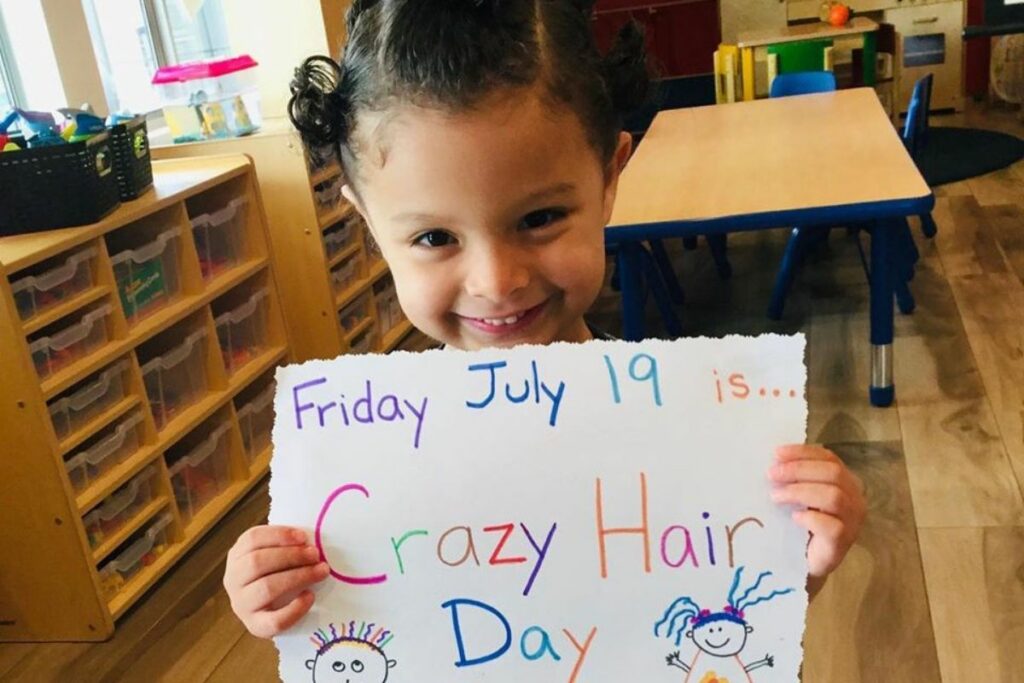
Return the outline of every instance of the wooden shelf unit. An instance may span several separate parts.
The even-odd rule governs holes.
[[[431,344],[401,316],[397,305],[391,306],[377,299],[391,299],[374,291],[389,273],[386,263],[374,255],[366,226],[354,208],[338,192],[334,201],[318,204],[317,192],[327,194],[328,187],[339,189],[344,180],[340,164],[335,155],[325,153],[326,162],[317,164],[287,119],[269,119],[260,132],[248,137],[168,146],[155,140],[152,152],[156,159],[190,158],[243,152],[253,159],[261,188],[272,243],[271,255],[279,281],[286,322],[292,333],[293,352],[297,361],[328,358],[361,351],[368,340],[341,325],[338,314],[369,291],[369,327],[360,323],[359,330],[373,336],[369,351],[385,353],[397,348],[425,348]],[[334,288],[330,274],[351,258],[361,262],[356,276],[343,287]],[[352,236],[337,253],[328,253],[324,236],[347,223]]]
[[[0,482],[0,538],[7,550],[0,557],[0,641],[98,641],[112,636],[116,621],[266,474],[269,467],[270,451],[247,455],[235,409],[271,384],[275,366],[292,360],[281,304],[271,267],[269,239],[253,167],[247,156],[155,162],[154,189],[93,225],[0,239],[0,373],[6,385],[0,400],[0,431],[4,436]],[[206,333],[194,350],[205,389],[158,427],[153,399],[141,368],[198,331]],[[104,324],[108,339],[41,380],[30,352],[30,341],[76,320],[90,309],[110,305]],[[84,292],[65,292],[48,309],[23,320],[12,285],[85,251],[92,253]],[[178,231],[174,252],[159,268],[127,282],[160,282],[152,309],[130,314],[140,301],[126,296],[117,280],[113,256],[126,249],[137,249],[161,231]],[[84,486],[70,478],[67,460],[119,433],[116,427],[139,415],[137,449],[126,446],[108,456],[112,465],[93,474]],[[242,200],[239,211],[219,228],[236,256],[201,260],[191,220],[214,211],[234,199]],[[167,514],[166,538],[132,566],[139,569],[122,581],[116,593],[104,589],[102,566],[111,560],[127,558],[126,549]],[[175,482],[170,474],[168,457],[198,452],[194,447],[222,424],[217,455],[224,478],[204,481],[190,468]],[[107,375],[119,391],[77,423],[61,428],[49,409],[67,395],[82,395],[82,387],[99,386]],[[214,317],[257,299],[258,320],[244,342],[236,339],[230,353],[222,347]],[[139,481],[148,482],[149,498],[139,498],[102,534],[91,539],[84,518],[118,493],[147,490]],[[183,491],[203,483],[206,503],[184,524]],[[169,379],[156,396],[172,399]],[[177,279],[177,295],[161,297]],[[202,275],[216,264],[219,272]]]

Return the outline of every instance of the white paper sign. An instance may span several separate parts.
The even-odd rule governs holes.
[[[386,356],[352,356],[284,368],[278,371],[270,522],[308,529],[331,567],[332,576],[316,589],[316,605],[297,627],[277,639],[282,679],[291,682],[599,681],[727,683],[798,680],[806,605],[806,535],[770,498],[769,469],[775,445],[804,442],[806,422],[804,337],[769,337],[596,343],[467,352],[448,350]]]

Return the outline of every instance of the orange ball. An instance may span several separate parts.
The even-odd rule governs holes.
[[[831,7],[829,14],[829,23],[836,27],[841,27],[846,25],[850,17],[850,10],[848,6],[841,4],[836,4]]]

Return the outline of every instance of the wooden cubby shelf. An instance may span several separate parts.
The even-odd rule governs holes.
[[[253,159],[262,188],[271,244],[270,254],[276,272],[282,274],[280,288],[286,322],[291,333],[295,361],[332,358],[347,353],[371,352],[384,353],[399,347],[420,351],[431,343],[404,319],[393,286],[383,287],[377,285],[390,273],[387,265],[375,252],[360,214],[339,194],[344,175],[336,149],[308,150],[286,119],[269,119],[258,133],[242,138],[153,147],[153,156],[158,159],[211,158],[215,155],[244,153]],[[361,321],[356,325],[342,326],[338,313],[369,292],[367,322]],[[355,258],[355,272],[335,283],[334,273]],[[329,251],[327,238],[346,230],[349,237]],[[322,201],[334,195],[334,203]]]
[[[7,384],[0,400],[0,429],[5,435],[4,460],[8,470],[0,480],[0,530],[14,550],[0,556],[0,581],[6,598],[0,605],[0,641],[102,640],[112,635],[116,622],[269,471],[269,434],[242,432],[236,408],[247,401],[247,417],[272,385],[274,367],[294,360],[273,265],[263,205],[251,160],[243,155],[154,162],[154,189],[93,225],[0,239],[0,374]]]

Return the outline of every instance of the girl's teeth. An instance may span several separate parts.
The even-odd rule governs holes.
[[[499,319],[483,319],[483,321],[489,325],[496,326],[506,325],[510,325],[516,323],[522,316],[517,315],[505,318]]]

